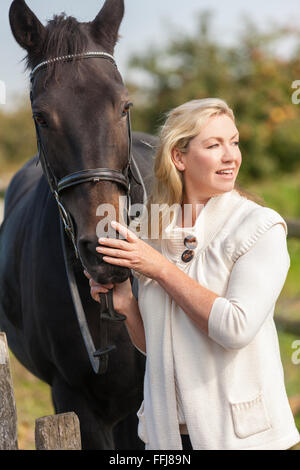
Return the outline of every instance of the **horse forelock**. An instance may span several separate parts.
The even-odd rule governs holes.
[[[79,22],[73,17],[63,13],[59,15],[54,15],[52,19],[48,21],[46,28],[47,34],[43,46],[37,51],[33,51],[25,57],[27,69],[31,70],[40,63],[46,60],[67,55],[83,53],[87,51],[88,43],[88,37],[81,25],[83,24]],[[45,82],[55,74],[56,79],[59,75],[61,70],[64,65],[62,61],[48,65],[44,75]],[[72,66],[79,70],[82,61],[74,60],[72,62]]]

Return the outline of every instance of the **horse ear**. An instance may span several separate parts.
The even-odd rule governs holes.
[[[106,0],[102,8],[96,17],[91,24],[91,29],[95,40],[102,46],[106,48],[109,53],[113,53],[115,45],[117,41],[119,28],[124,15],[124,0]]]
[[[14,0],[9,11],[9,19],[12,32],[16,40],[22,48],[26,49],[29,53],[41,48],[46,35],[46,29],[26,4],[24,0]]]

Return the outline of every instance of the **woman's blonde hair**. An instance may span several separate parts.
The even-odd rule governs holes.
[[[162,229],[166,215],[170,216],[168,209],[174,204],[182,204],[183,190],[183,181],[182,174],[176,167],[171,158],[172,150],[176,147],[180,152],[185,153],[188,151],[189,142],[198,135],[210,117],[221,115],[227,115],[235,122],[234,113],[224,100],[216,98],[207,98],[205,99],[196,99],[185,103],[173,109],[167,114],[167,118],[160,131],[160,140],[155,159],[154,168],[154,181],[151,194],[146,203],[147,210],[144,215],[147,219],[148,238],[150,237],[152,220],[151,215],[151,210],[154,204],[162,206],[160,214],[159,227],[158,233],[160,238],[162,234]],[[239,190],[241,194],[245,195],[250,193],[244,193]]]

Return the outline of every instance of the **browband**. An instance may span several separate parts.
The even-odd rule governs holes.
[[[108,53],[104,52],[100,51],[102,52],[88,52],[76,54],[72,54],[58,57],[46,60],[37,65],[32,71],[30,75],[30,79],[32,80],[36,72],[40,69],[45,67],[49,64],[58,63],[56,62],[63,61],[70,61],[74,59],[95,58],[105,58],[111,61],[115,66],[117,68],[116,62],[113,56]]]

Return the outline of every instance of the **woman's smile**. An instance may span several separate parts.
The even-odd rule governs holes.
[[[216,172],[216,175],[219,176],[220,176],[226,179],[230,179],[234,178],[235,174],[234,170],[229,171],[231,172],[224,173],[220,173]]]

